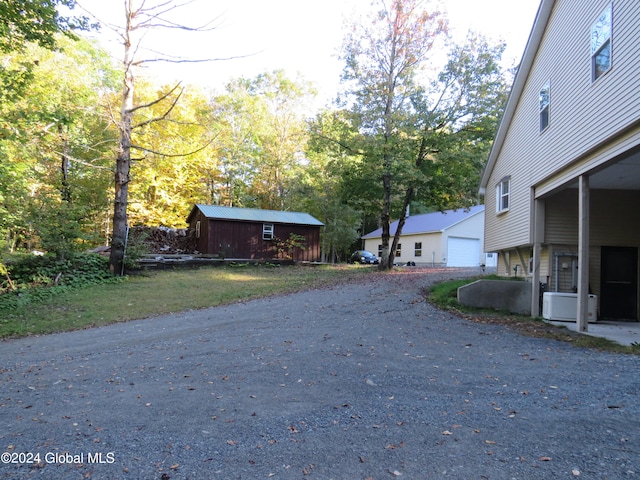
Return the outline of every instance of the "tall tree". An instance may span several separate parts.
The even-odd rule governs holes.
[[[128,218],[127,213],[132,151],[144,154],[148,149],[141,145],[132,142],[135,131],[150,124],[166,120],[170,115],[184,90],[179,84],[162,92],[151,102],[135,104],[135,80],[137,75],[136,68],[153,61],[182,62],[188,60],[172,58],[160,54],[152,58],[140,58],[136,56],[141,50],[143,39],[149,29],[167,28],[194,31],[209,30],[209,24],[196,28],[177,24],[170,19],[176,9],[185,5],[172,1],[148,2],[144,0],[124,0],[125,25],[120,32],[123,46],[123,90],[120,114],[118,121],[119,140],[115,171],[114,203],[113,226],[110,259],[110,269],[117,275],[124,273],[124,261],[128,229]],[[164,108],[158,116],[136,120],[145,109],[163,104]],[[185,156],[193,152],[182,152]],[[202,148],[194,148],[196,152]]]
[[[323,260],[333,262],[337,261],[344,257],[363,233],[361,229],[362,219],[367,209],[363,205],[365,195],[358,195],[351,180],[354,174],[359,171],[362,164],[361,152],[351,150],[348,146],[352,144],[357,133],[349,119],[349,112],[337,110],[326,110],[321,112],[310,123],[310,137],[306,152],[308,164],[300,176],[294,191],[296,205],[300,205],[300,210],[311,213],[325,224],[322,235],[322,246]]]
[[[107,189],[110,172],[105,160],[114,152],[109,146],[115,137],[102,108],[116,89],[116,72],[107,54],[89,41],[58,38],[59,51],[49,51],[32,44],[20,53],[14,52],[3,59],[7,65],[27,59],[38,59],[38,66],[22,97],[11,101],[0,101],[0,154],[5,175],[0,175],[0,198],[0,211],[4,208],[12,212],[3,224],[12,249],[27,236],[33,248],[43,248],[62,256],[76,248],[82,248],[82,239],[98,235],[107,204]]]
[[[379,164],[383,190],[382,206],[380,214],[380,221],[382,228],[382,255],[380,269],[388,269],[393,263],[393,253],[389,246],[392,191],[393,185],[392,171],[395,163],[406,159],[403,143],[399,141],[399,128],[410,105],[410,95],[414,92],[416,76],[429,58],[429,54],[437,37],[446,33],[446,23],[442,14],[437,11],[429,12],[423,8],[420,0],[393,0],[387,3],[381,0],[377,3],[379,10],[369,18],[353,25],[345,40],[344,53],[345,66],[343,76],[353,100],[353,109],[360,117],[360,128],[367,141],[367,156]]]
[[[464,207],[470,203],[469,183],[477,181],[488,142],[506,91],[506,85],[498,63],[503,47],[490,48],[485,40],[472,36],[464,46],[452,48],[447,65],[436,79],[428,83],[425,69],[436,57],[432,49],[436,38],[446,35],[446,22],[440,12],[427,12],[422,1],[415,0],[394,0],[388,4],[380,2],[382,8],[373,18],[363,23],[356,23],[346,39],[344,52],[345,67],[343,76],[350,108],[360,134],[358,147],[363,153],[363,177],[380,179],[380,224],[382,231],[382,254],[380,269],[388,269],[393,265],[396,250],[409,206],[415,200],[429,208],[436,209]],[[391,215],[395,211],[400,219],[393,239],[390,230]]]
[[[314,96],[315,92],[310,84],[302,79],[290,80],[282,70],[260,74],[252,79],[239,78],[229,83],[226,94],[213,99],[218,133],[215,144],[218,157],[218,175],[216,179],[215,194],[211,196],[216,203],[239,206],[283,210],[290,209],[291,192],[304,166],[304,151],[307,138],[307,127],[304,117],[305,102]]]
[[[250,193],[255,198],[260,208],[283,210],[288,209],[287,199],[299,171],[302,167],[303,154],[307,138],[306,125],[304,118],[304,102],[314,96],[315,92],[309,83],[300,79],[295,81],[288,78],[282,70],[258,75],[252,83],[250,92],[262,99],[263,118],[259,124],[260,153],[258,162],[254,165],[254,176]]]

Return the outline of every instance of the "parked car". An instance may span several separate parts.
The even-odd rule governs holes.
[[[377,256],[370,252],[365,250],[358,250],[353,253],[349,258],[349,263],[372,264],[378,264],[379,260]]]

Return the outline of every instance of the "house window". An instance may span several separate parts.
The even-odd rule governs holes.
[[[509,210],[510,204],[510,177],[506,177],[500,181],[496,187],[496,212],[499,213],[504,212]]]
[[[201,233],[201,221],[197,220],[195,226],[195,235],[199,240]]]
[[[401,247],[402,247],[400,243],[398,243],[397,246],[395,257],[399,258],[400,256],[401,258]]]
[[[274,228],[273,224],[263,224],[263,240],[273,240],[274,234]]]
[[[382,244],[379,244],[378,247],[378,257],[382,258]]]
[[[421,257],[422,255],[422,243],[420,242],[415,242],[415,257]]]
[[[541,132],[546,129],[549,124],[549,116],[550,94],[550,81],[547,82],[540,91],[539,98],[539,105],[540,127]]]
[[[592,81],[596,80],[611,68],[611,47],[612,25],[612,5],[610,4],[599,17],[595,23],[591,26],[591,52],[592,74]]]

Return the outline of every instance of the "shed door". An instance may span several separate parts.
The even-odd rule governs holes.
[[[602,247],[601,254],[601,298],[600,315],[603,319],[626,320],[637,320],[637,275],[638,249],[633,247]]]
[[[473,239],[454,237],[448,237],[448,245],[447,266],[452,267],[477,267],[480,262],[480,239]]]

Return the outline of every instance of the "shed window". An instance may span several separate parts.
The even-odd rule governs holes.
[[[195,225],[195,234],[196,238],[200,238],[201,234],[201,222],[202,221],[198,220]]]
[[[274,234],[274,228],[273,224],[263,224],[263,240],[273,240]]]
[[[378,257],[382,257],[382,244],[378,244]]]
[[[422,242],[415,242],[415,257],[421,257],[422,255]]]
[[[506,177],[500,181],[496,187],[496,212],[499,213],[504,212],[509,210],[510,204],[510,177]]]
[[[591,52],[592,74],[592,81],[596,81],[601,76],[611,68],[611,48],[612,26],[612,5],[610,4],[601,14],[595,23],[591,26]]]
[[[395,257],[401,257],[401,250],[402,246],[399,242],[397,245],[397,247]]]
[[[539,100],[540,130],[541,132],[545,130],[549,124],[549,116],[550,94],[550,81],[547,81],[540,91],[539,96]]]

